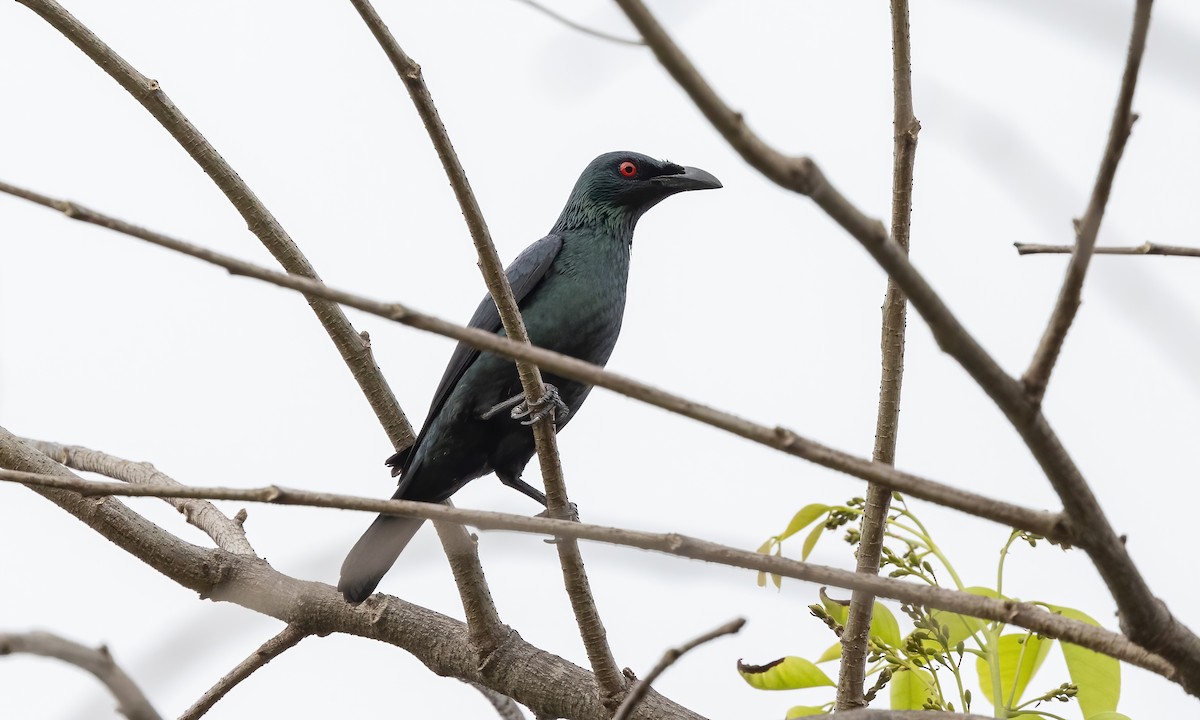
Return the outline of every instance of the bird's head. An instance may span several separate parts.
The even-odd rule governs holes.
[[[601,224],[610,226],[615,230],[631,233],[634,226],[643,213],[667,197],[683,191],[720,188],[723,184],[711,174],[698,168],[682,166],[633,152],[610,152],[597,157],[586,167],[576,184],[555,228],[561,230],[588,225]]]

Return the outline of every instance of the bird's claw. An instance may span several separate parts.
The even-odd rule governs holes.
[[[529,403],[525,401],[523,392],[497,404],[481,415],[482,419],[489,420],[503,410],[511,408],[509,415],[512,419],[517,420],[528,417],[530,419],[521,421],[522,425],[529,426],[553,414],[557,420],[561,421],[569,415],[570,409],[561,398],[558,390],[553,384],[546,384],[544,396],[537,403]]]
[[[522,421],[522,425],[530,426],[545,418],[553,415],[556,420],[563,420],[569,415],[570,409],[561,398],[557,388],[553,385],[546,383],[544,396],[535,403],[522,402],[510,410],[510,417],[517,420],[526,416],[530,419]]]
[[[579,518],[578,507],[574,502],[570,502],[567,508],[558,513],[553,512],[548,508],[537,514],[535,517],[554,519],[563,519],[575,522],[579,522]],[[560,538],[548,538],[543,541],[548,544],[557,544]]]

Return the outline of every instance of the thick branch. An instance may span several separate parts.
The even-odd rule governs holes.
[[[54,658],[76,666],[92,674],[108,688],[118,703],[118,711],[130,720],[162,720],[160,716],[134,682],[114,661],[107,647],[91,648],[47,632],[31,632],[27,633],[0,633],[0,656],[22,653]]]
[[[198,547],[173,536],[113,498],[100,501],[63,490],[42,487],[35,490],[132,555],[179,584],[200,593],[202,598],[231,602],[291,624],[298,624],[316,636],[337,632],[383,641],[408,651],[437,674],[481,684],[510,697],[544,716],[584,720],[608,720],[611,714],[597,699],[598,695],[592,674],[557,656],[530,645],[511,632],[492,655],[493,670],[481,669],[463,623],[392,597],[378,595],[357,607],[346,603],[334,586],[299,580],[278,572],[262,559]],[[77,482],[84,482],[0,428],[0,466]],[[699,716],[651,691],[636,716],[642,720],[701,720]],[[176,489],[105,483],[132,492],[157,491],[179,494]],[[428,504],[429,510],[451,513],[464,511]],[[555,520],[573,528],[578,524]]]
[[[182,484],[158,470],[152,464],[127,460],[79,446],[67,446],[51,442],[23,439],[26,443],[66,466],[76,470],[98,473],[121,481],[140,485],[182,487]],[[257,555],[247,539],[242,524],[228,517],[208,501],[193,499],[170,498],[166,501],[184,515],[187,521],[207,534],[221,548],[234,554]]]
[[[519,343],[492,333],[455,325],[395,303],[387,304],[329,287],[315,281],[272,271],[102,214],[67,201],[57,200],[23,190],[19,195],[62,212],[69,217],[120,232],[225,268],[232,274],[246,276],[311,295],[317,295],[405,325],[448,337],[502,356],[526,360],[558,375],[604,388],[690,418],[797,457],[926,500],[1013,527],[1028,530],[1064,544],[1072,544],[1073,530],[1060,514],[1029,509],[899,471],[887,465],[853,456],[803,437],[786,428],[762,426],[731,414],[673,394],[564,355]]]
[[[781,186],[805,194],[854,237],[901,288],[928,325],[941,350],[952,356],[993,400],[1021,436],[1059,496],[1079,545],[1085,549],[1116,601],[1123,623],[1130,637],[1178,665],[1186,686],[1200,689],[1200,639],[1154,596],[1100,507],[1085,479],[1040,410],[1040,404],[1027,396],[1024,384],[1007,374],[962,325],[879,222],[868,218],[828,184],[815,164],[804,158],[780,166],[778,159],[788,160],[753,136],[707,85],[639,0],[616,0],[633,20],[662,63],[733,146],[753,165]],[[1148,1],[1139,0],[1138,13]]]
[[[297,644],[309,634],[297,625],[289,625],[279,633],[264,643],[223,677],[194,704],[181,715],[179,720],[196,720],[206,714],[215,704],[240,683],[276,657]]]
[[[486,530],[505,530],[549,535],[556,538],[575,538],[634,548],[778,575],[813,583],[869,592],[877,596],[1021,626],[1039,633],[1071,642],[1146,668],[1181,683],[1172,666],[1116,633],[1052,614],[1032,604],[998,600],[910,582],[847,571],[739,549],[675,533],[662,534],[587,524],[573,521],[448,507],[444,505],[400,500],[387,500],[289,489],[273,485],[260,488],[154,487],[90,481],[53,472],[0,469],[0,480],[22,483],[49,495],[49,489],[68,490],[81,496],[192,497],[380,512],[474,526]],[[5,464],[4,443],[0,433],[0,464]],[[280,617],[287,622],[298,622],[295,618]]]
[[[655,680],[685,654],[699,646],[723,636],[739,632],[746,622],[743,618],[737,618],[678,647],[669,649],[647,675],[632,687],[614,714],[612,720],[628,720]]]
[[[907,252],[909,248],[913,177],[917,136],[920,126],[913,112],[908,0],[891,0],[894,93],[894,143],[892,205],[892,237]],[[889,276],[884,300],[881,339],[882,367],[873,460],[894,466],[897,439],[904,360],[907,301],[899,285]],[[852,595],[842,637],[842,662],[839,670],[837,705],[839,711],[867,706],[864,689],[869,633],[875,597],[857,590]],[[856,559],[858,573],[878,574],[884,533],[892,495],[891,488],[872,483],[867,491]]]
[[[422,75],[420,66],[405,53],[368,0],[351,0],[401,78],[420,116],[441,161],[463,213],[478,254],[480,267],[490,294],[497,307],[506,335],[517,343],[530,345],[523,320],[480,208]],[[557,546],[567,592],[578,623],[582,640],[607,705],[614,705],[624,688],[624,681],[614,659],[591,591],[578,547],[572,540],[565,540]],[[571,512],[556,441],[555,417],[551,414],[534,423],[532,430],[546,492],[548,510],[553,517],[567,517]],[[519,360],[516,364],[528,407],[533,408],[544,402],[546,393],[538,366]]]
[[[1087,208],[1082,218],[1075,221],[1076,243],[1055,307],[1033,358],[1022,379],[1030,398],[1036,403],[1040,403],[1067,334],[1080,305],[1082,287],[1111,190],[1115,174],[1136,117],[1132,112],[1132,101],[1149,27],[1152,0],[1137,0],[1125,68],[1105,150]]]
[[[1200,248],[1194,247],[1163,245],[1148,242],[1137,246],[1123,247],[1093,247],[1092,254],[1127,255],[1147,255],[1193,257],[1200,257]],[[1019,255],[1056,253],[1063,254],[1075,252],[1077,246],[1019,243],[1014,243]]]

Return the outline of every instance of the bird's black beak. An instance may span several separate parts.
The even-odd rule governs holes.
[[[723,187],[721,182],[714,176],[706,171],[695,167],[683,167],[683,172],[674,174],[656,176],[650,180],[649,184],[658,186],[666,190],[668,194],[686,191],[706,189],[715,189]]]

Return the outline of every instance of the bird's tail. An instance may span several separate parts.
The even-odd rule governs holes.
[[[424,519],[385,515],[379,515],[350,551],[342,565],[338,588],[348,602],[357,604],[363,601],[373,593],[378,584],[423,523]]]

